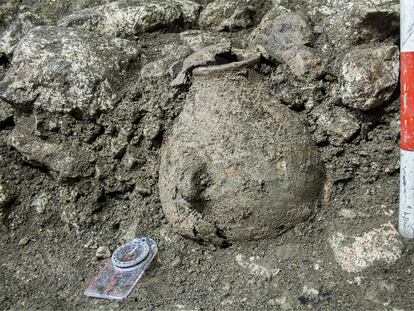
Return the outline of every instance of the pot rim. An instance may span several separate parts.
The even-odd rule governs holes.
[[[220,65],[216,65],[204,67],[198,67],[192,70],[192,74],[195,76],[209,75],[210,74],[227,72],[228,71],[232,71],[243,68],[251,66],[259,63],[261,55],[261,53],[249,54],[244,51],[238,51],[239,53],[235,51],[238,58],[242,59],[241,60],[234,62],[229,63]]]

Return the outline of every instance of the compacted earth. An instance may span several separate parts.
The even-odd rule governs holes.
[[[414,302],[414,243],[398,234],[399,169],[399,2],[392,0],[214,0],[68,0],[0,0],[0,310],[411,310]],[[151,267],[123,303],[85,297],[83,291],[118,246],[138,236],[150,236],[157,241],[159,252]]]

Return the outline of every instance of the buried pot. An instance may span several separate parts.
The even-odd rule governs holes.
[[[221,244],[239,240],[249,240],[274,236],[307,218],[318,204],[324,179],[324,170],[318,153],[307,130],[296,114],[267,95],[260,76],[256,70],[259,64],[259,57],[255,56],[240,60],[238,55],[238,61],[215,66],[193,69],[193,81],[186,103],[162,149],[159,186],[161,202],[166,218],[175,230],[186,236],[200,241]]]

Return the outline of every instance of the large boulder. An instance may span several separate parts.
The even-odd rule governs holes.
[[[33,29],[22,39],[16,47],[10,68],[4,78],[0,83],[0,98],[14,105],[17,109],[26,110],[36,107],[52,112],[75,112],[79,114],[92,116],[99,112],[114,107],[119,101],[122,94],[122,87],[127,75],[127,69],[138,59],[139,53],[134,44],[126,40],[115,38],[108,38],[89,32],[83,32],[61,27],[45,27],[41,26]]]
[[[113,36],[120,36],[125,37],[134,35],[140,33],[155,30],[164,27],[171,26],[179,22],[188,23],[193,23],[197,20],[200,7],[198,4],[188,0],[149,1],[137,0],[120,0],[92,8],[88,8],[63,18],[59,23],[61,26],[65,26],[94,31]]]
[[[391,98],[397,86],[399,77],[399,52],[398,47],[392,44],[381,44],[371,47],[358,47],[347,54],[342,61],[341,74],[341,95],[343,103],[348,106],[362,110],[367,110],[379,106]]]
[[[193,69],[193,83],[185,105],[162,149],[159,186],[162,205],[167,219],[176,230],[184,235],[198,240],[217,243],[274,236],[307,218],[317,204],[323,183],[323,169],[318,152],[306,128],[297,115],[268,97],[253,71],[249,72],[245,66],[253,65],[248,61],[210,67]]]

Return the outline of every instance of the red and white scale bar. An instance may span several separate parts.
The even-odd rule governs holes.
[[[401,150],[400,173],[400,198],[399,221],[399,231],[401,235],[407,238],[414,238],[414,0],[400,0],[400,26],[401,54],[400,58],[401,70]]]

